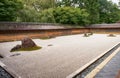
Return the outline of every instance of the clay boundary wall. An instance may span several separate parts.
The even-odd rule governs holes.
[[[116,34],[120,34],[120,28],[69,28],[67,29],[43,29],[45,30],[41,29],[37,29],[33,30],[34,29],[30,30],[0,30],[0,42],[5,41],[7,41],[20,40],[24,37],[39,38],[51,37],[49,38],[53,37],[67,35],[77,34],[90,33],[90,32],[95,33],[107,34],[111,33]]]
[[[120,34],[120,23],[110,24],[94,24],[88,27],[84,28],[68,28],[64,26],[59,24],[43,23],[44,24],[40,23],[36,23],[30,22],[29,23],[25,22],[0,22],[0,42],[3,41],[21,40],[24,37],[38,38],[53,37],[66,35],[79,34],[93,32],[91,33],[95,33],[110,34],[108,33]]]

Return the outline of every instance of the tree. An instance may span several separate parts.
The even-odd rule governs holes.
[[[0,3],[0,21],[16,21],[19,10],[22,9],[22,3],[20,1],[16,0],[1,0]]]
[[[83,5],[78,7],[83,8],[87,10],[87,11],[90,15],[89,14],[89,19],[91,24],[94,24],[99,22],[99,4],[98,0],[83,0],[82,4],[80,5]]]
[[[53,12],[53,14],[57,23],[67,24],[71,24],[82,25],[88,24],[89,22],[87,19],[89,15],[86,11],[85,9],[76,8],[72,7],[57,7],[59,8],[55,8]]]
[[[120,20],[120,13],[119,15],[120,11],[120,10],[119,10],[117,5],[110,1],[106,0],[61,0],[57,2],[57,5],[61,7],[67,6],[78,7],[82,9],[86,9],[86,10],[89,14],[89,18],[88,18],[90,22],[90,24],[101,23],[113,23],[117,21],[118,20]]]
[[[43,11],[49,9],[50,8],[54,8],[55,6],[55,0],[21,0],[24,5],[24,8],[19,12],[19,16],[18,21],[27,22],[47,22],[48,21],[47,18],[49,17],[46,17],[50,15],[48,14],[52,15],[50,13],[51,11],[46,12],[48,11]],[[43,14],[44,13],[46,14]]]
[[[63,7],[67,6],[69,6],[67,7],[71,6],[72,2],[72,0],[60,0],[62,1],[57,1],[57,6],[65,6]]]
[[[55,23],[55,19],[53,13],[53,9],[51,8],[49,9],[43,10],[40,14],[40,22],[45,23]]]
[[[62,1],[58,3],[58,6],[62,6],[60,7],[67,6],[78,7],[82,9],[86,9],[86,10],[89,14],[89,19],[91,24],[98,23],[99,21],[99,9],[98,11],[99,7],[99,3],[98,0],[60,0]]]
[[[20,22],[39,22],[40,20],[40,12],[37,11],[33,8],[27,7],[23,7],[25,8],[18,12],[20,13],[17,15],[19,15],[17,21]]]
[[[103,0],[99,0],[100,5],[99,9],[100,19],[100,23],[114,23],[119,20],[120,20],[120,14],[119,16],[120,11],[120,10],[119,10],[117,5],[112,3],[111,1]]]
[[[33,8],[38,11],[44,10],[45,9],[54,8],[56,3],[56,0],[21,0],[25,6],[23,7],[28,7]]]

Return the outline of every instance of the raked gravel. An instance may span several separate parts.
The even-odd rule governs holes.
[[[12,69],[22,78],[64,78],[72,73],[84,65],[98,56],[102,53],[109,49],[115,45],[120,42],[120,35],[117,35],[117,37],[107,37],[107,34],[95,34],[89,37],[83,37],[83,34],[78,34],[80,35],[76,35],[62,36],[46,40],[36,39],[34,39],[34,40],[37,45],[42,47],[42,49],[34,51],[27,52],[21,52],[23,51],[18,52],[10,53],[10,49],[16,45],[21,43],[20,41],[8,42],[0,43],[0,54],[4,56],[4,58],[1,58],[0,61],[2,61],[6,66],[11,68]],[[52,46],[49,46],[50,45]],[[16,54],[17,53],[19,54]]]

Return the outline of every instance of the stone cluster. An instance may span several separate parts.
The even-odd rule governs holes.
[[[15,51],[20,49],[21,48],[31,48],[36,46],[36,44],[31,40],[33,39],[27,37],[25,38],[24,38],[21,40],[22,44],[20,46],[19,44],[12,48],[11,51]]]

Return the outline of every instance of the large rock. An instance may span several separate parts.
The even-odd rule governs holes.
[[[31,40],[33,39],[27,37],[25,38],[24,38],[21,40],[22,44],[21,45],[17,45],[11,49],[11,53],[13,51],[19,50],[23,48],[26,49],[24,48],[29,48],[36,47],[36,44]]]
[[[26,48],[35,47],[37,45],[31,40],[33,39],[27,37],[23,39],[22,42],[22,46],[21,44],[22,48]]]

